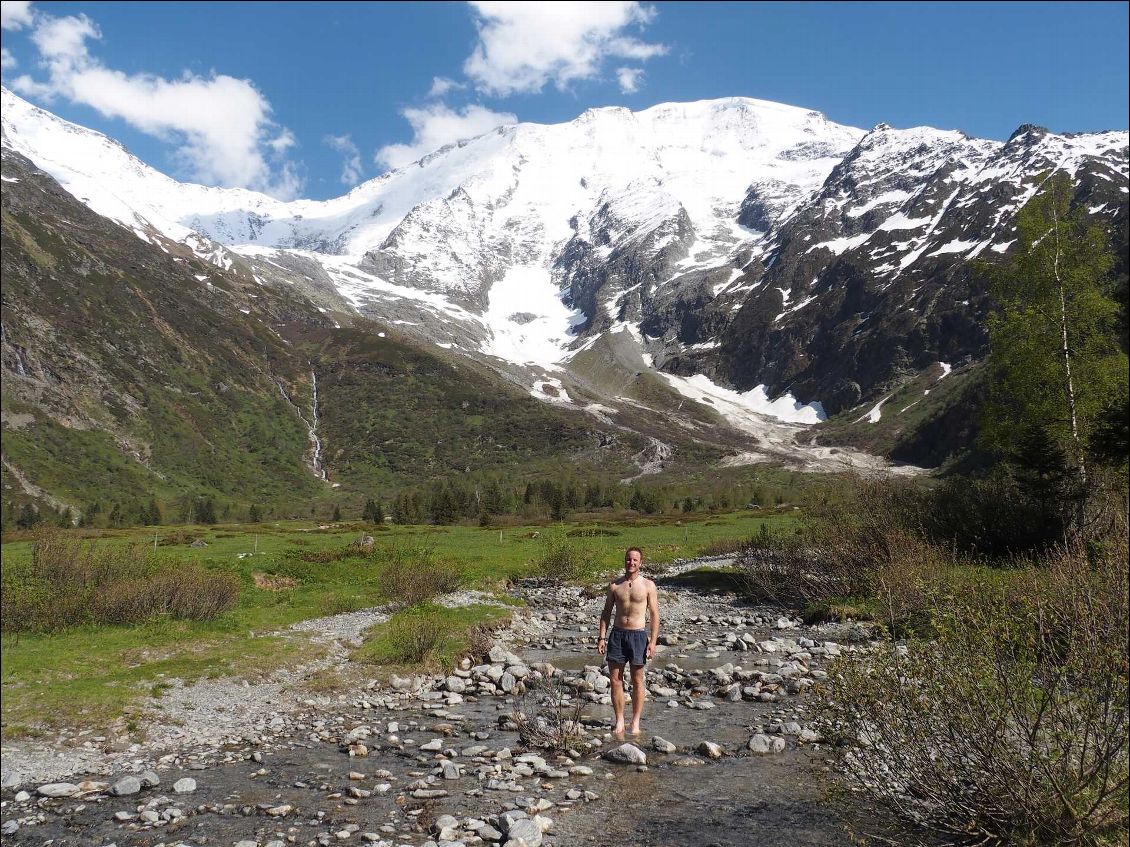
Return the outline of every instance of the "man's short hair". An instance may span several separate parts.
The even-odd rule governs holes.
[[[639,553],[641,561],[644,557],[643,551],[640,547],[636,546],[631,546],[624,552],[626,557],[630,552],[634,551]]]

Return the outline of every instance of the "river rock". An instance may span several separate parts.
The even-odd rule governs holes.
[[[655,736],[651,739],[652,747],[657,751],[663,753],[674,753],[677,749],[676,745],[659,736]]]
[[[699,753],[706,756],[711,759],[717,759],[723,756],[724,752],[720,745],[709,741],[702,741],[695,750]]]
[[[748,749],[752,752],[760,755],[783,752],[785,748],[785,740],[780,737],[771,737],[765,734],[757,733],[748,741]]]
[[[125,776],[117,781],[111,788],[111,793],[116,796],[127,796],[139,793],[142,787],[141,780],[135,776]]]
[[[506,833],[508,840],[506,844],[515,847],[540,847],[543,841],[543,833],[535,819],[526,818],[513,821],[510,825]]]
[[[629,743],[625,743],[621,745],[605,752],[603,756],[606,760],[618,763],[637,765],[645,765],[647,762],[646,754],[636,746]]]
[[[77,795],[81,790],[79,786],[73,783],[61,782],[59,783],[50,783],[37,787],[37,793],[42,796],[53,798],[69,797]]]
[[[173,792],[180,794],[194,793],[198,785],[193,778],[188,777],[178,779],[173,785]]]

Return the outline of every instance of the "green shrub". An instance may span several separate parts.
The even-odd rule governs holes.
[[[426,544],[418,545],[400,545],[388,548],[379,548],[374,551],[374,556],[383,559],[378,569],[378,583],[383,594],[389,602],[401,606],[414,606],[427,601],[437,596],[458,590],[463,582],[462,572],[456,563],[436,556],[433,548]]]
[[[963,585],[925,584],[923,605],[930,613],[934,638],[884,645],[870,655],[840,660],[831,669],[822,720],[823,733],[836,743],[836,775],[866,819],[898,826],[897,843],[935,843],[938,836],[985,844],[1078,845],[1125,844],[1128,820],[1128,592],[1126,531],[1096,556],[1080,544],[1061,548],[1002,579],[983,579]]]
[[[392,617],[388,624],[384,660],[391,664],[422,664],[436,653],[446,635],[446,628],[430,607],[423,605],[415,608],[406,613]]]
[[[539,576],[562,582],[573,582],[590,576],[599,569],[599,556],[590,545],[570,540],[565,534],[553,532],[545,535],[541,541],[542,550],[536,562],[536,572]]]
[[[362,598],[355,595],[335,592],[322,597],[318,605],[318,612],[320,616],[330,616],[355,612],[369,605]]]

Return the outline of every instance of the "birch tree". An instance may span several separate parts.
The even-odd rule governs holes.
[[[989,399],[982,422],[982,439],[994,451],[1023,462],[1023,445],[1037,427],[1062,449],[1078,490],[1085,496],[1090,484],[1086,448],[1103,408],[1127,389],[1127,359],[1118,342],[1117,323],[1118,305],[1103,292],[1114,262],[1106,234],[1098,226],[1088,225],[1078,210],[1071,209],[1072,183],[1065,173],[1045,177],[1040,190],[1017,215],[1017,244],[1004,264],[986,268],[990,294],[999,309],[990,319]]]

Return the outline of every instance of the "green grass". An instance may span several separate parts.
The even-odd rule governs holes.
[[[295,642],[276,637],[248,637],[246,632],[239,634],[219,632],[209,625],[162,621],[139,627],[85,627],[54,635],[23,636],[18,640],[5,636],[3,643],[3,739],[25,736],[62,726],[105,728],[121,717],[139,719],[149,698],[162,692],[175,677],[189,683],[198,679],[231,676],[255,677],[277,667],[279,653],[285,653],[289,661],[309,660],[316,649],[307,642]]]
[[[211,621],[198,623],[159,621],[135,627],[84,627],[49,635],[5,635],[0,643],[3,666],[2,728],[5,739],[56,726],[105,727],[116,717],[135,713],[157,687],[174,677],[188,681],[207,676],[255,674],[306,658],[296,643],[264,636],[298,621],[385,602],[380,583],[381,558],[345,550],[365,532],[375,535],[377,548],[428,546],[435,557],[456,563],[468,588],[498,589],[508,580],[532,574],[552,535],[592,529],[595,537],[572,537],[569,542],[591,549],[597,567],[591,578],[604,578],[621,570],[624,547],[637,544],[645,550],[645,567],[695,555],[702,546],[718,538],[749,537],[767,522],[774,531],[790,531],[796,523],[795,513],[768,515],[753,511],[683,519],[664,517],[605,523],[535,525],[503,528],[399,526],[377,533],[359,523],[321,529],[317,523],[295,521],[249,525],[229,524],[206,527],[163,527],[80,532],[100,544],[121,545],[173,536],[204,539],[209,546],[195,549],[184,543],[158,547],[164,557],[238,575],[242,586],[239,606]],[[461,650],[458,631],[505,609],[444,610],[442,619],[453,627],[438,655],[445,661]],[[31,541],[21,540],[1,545],[4,572],[30,559]],[[255,574],[285,584],[292,579],[293,587],[273,591],[256,587]],[[325,563],[304,561],[300,556],[325,551],[343,554]],[[370,659],[379,652],[379,634],[358,656]],[[620,535],[601,535],[610,528]]]
[[[422,619],[436,627],[438,638],[436,646],[424,664],[429,668],[448,668],[471,647],[469,632],[475,625],[495,623],[510,618],[510,608],[481,604],[449,609],[438,605],[427,604],[397,613],[386,622],[370,629],[362,646],[353,652],[352,658],[357,661],[379,665],[389,670],[420,671],[419,665],[404,665],[401,660],[398,635]]]

